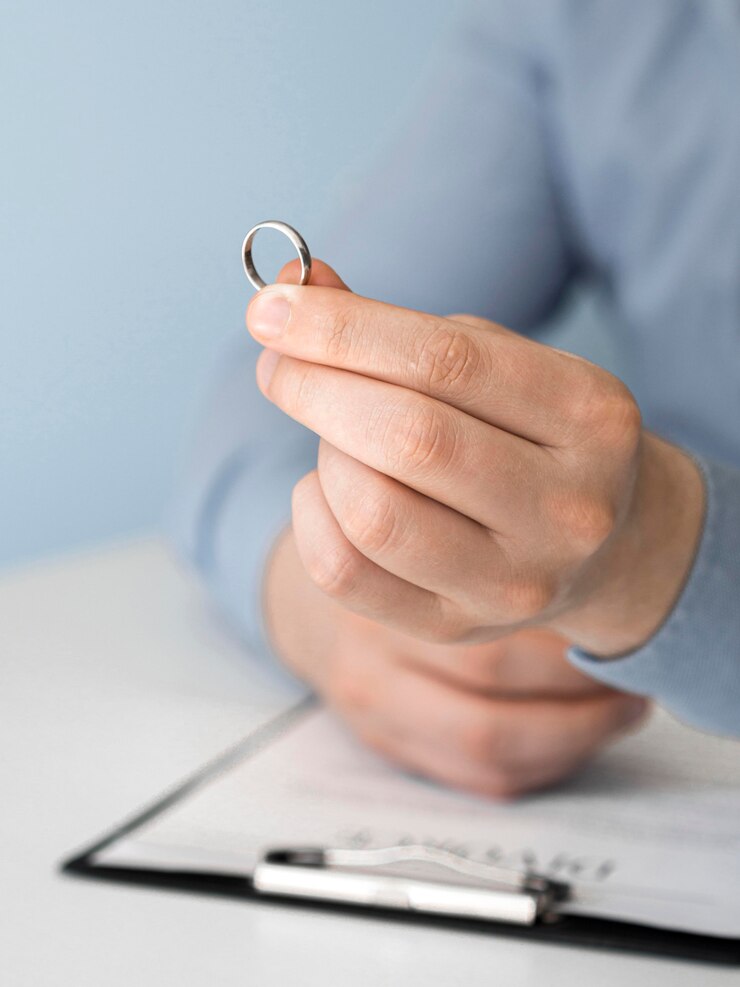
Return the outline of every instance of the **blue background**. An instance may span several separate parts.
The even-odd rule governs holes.
[[[39,3],[3,0],[0,17],[0,285],[0,566],[158,525],[168,499],[219,348],[240,329],[250,290],[241,269],[239,250],[246,229],[261,218],[286,218],[315,245],[346,192],[397,126],[455,5],[446,0],[403,0],[374,0],[373,4],[251,0]],[[260,241],[256,256],[267,274],[290,256],[290,248],[275,234]]]
[[[247,228],[263,218],[285,218],[315,243],[346,184],[391,127],[452,7],[448,0],[404,0],[402,18],[398,0],[371,3],[147,0],[60,3],[4,0],[0,7],[0,313],[0,566],[156,525],[172,490],[183,449],[219,347],[241,327],[249,289],[240,266],[239,247]],[[267,268],[289,258],[290,248],[265,239],[258,257]]]

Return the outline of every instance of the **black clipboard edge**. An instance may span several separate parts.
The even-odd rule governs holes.
[[[116,827],[91,845],[62,862],[60,869],[64,875],[160,890],[170,890],[253,902],[270,906],[288,906],[347,915],[354,914],[370,920],[387,920],[525,939],[564,945],[610,950],[732,966],[740,966],[740,939],[717,937],[694,933],[688,933],[584,916],[562,916],[555,922],[526,927],[450,916],[424,915],[384,908],[348,905],[301,898],[292,899],[256,893],[249,879],[227,874],[109,866],[95,863],[96,854],[143,824],[238,760],[254,755],[310,711],[318,702],[310,695],[279,715],[215,758],[154,802]]]
[[[310,694],[269,720],[208,761],[195,771],[176,783],[153,801],[148,803],[84,849],[74,854],[60,865],[61,873],[71,873],[70,867],[77,861],[88,860],[88,867],[95,866],[90,858],[135,830],[204,784],[212,780],[235,763],[253,757],[312,710],[319,705],[317,698]]]

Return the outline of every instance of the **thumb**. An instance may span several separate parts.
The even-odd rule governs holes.
[[[349,291],[349,287],[341,279],[332,268],[320,260],[313,260],[309,284],[315,286],[331,287]],[[276,283],[291,284],[297,284],[300,276],[300,262],[297,258],[284,265],[278,276]]]

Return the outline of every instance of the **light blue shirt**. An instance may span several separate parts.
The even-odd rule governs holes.
[[[611,312],[608,321],[627,381],[640,403],[646,426],[694,453],[706,477],[708,507],[702,539],[688,582],[667,621],[643,647],[625,657],[603,662],[575,649],[569,655],[576,665],[604,683],[655,698],[686,721],[711,730],[740,736],[740,1],[726,0],[491,0],[467,8],[401,138],[355,200],[331,241],[318,250],[354,289],[366,295],[433,312],[467,312],[485,316],[524,333],[535,333],[579,278],[597,282]],[[202,427],[176,516],[178,547],[197,565],[213,595],[254,647],[267,647],[261,617],[261,578],[270,547],[289,518],[290,488],[315,465],[317,438],[264,401],[253,383],[257,345],[244,337],[227,356]]]

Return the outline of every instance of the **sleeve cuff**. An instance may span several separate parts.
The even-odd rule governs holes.
[[[570,649],[568,656],[572,664],[591,677],[613,687],[653,698],[687,723],[712,732],[740,736],[740,472],[723,465],[696,457],[696,461],[703,474],[706,488],[706,515],[698,550],[687,581],[669,617],[644,646],[617,659],[602,659],[577,648]]]

